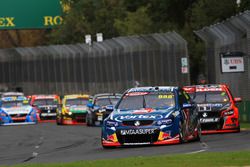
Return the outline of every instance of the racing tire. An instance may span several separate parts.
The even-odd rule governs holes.
[[[56,119],[57,126],[58,124],[59,126],[64,124],[62,124],[62,119]]]
[[[179,140],[180,142],[179,143],[181,144],[186,142],[185,138],[184,140],[184,135],[183,130],[184,122],[183,124],[180,120],[179,125]]]
[[[57,125],[61,125],[61,124],[57,119],[56,121]]]
[[[92,123],[91,125],[89,114],[87,114],[86,117],[86,122],[87,126],[92,126]]]
[[[89,115],[89,113],[86,118],[87,118],[87,126],[94,126],[94,122],[93,117],[92,119]]]
[[[240,133],[241,131],[240,124],[238,128],[237,127],[237,132],[235,133]]]
[[[202,132],[200,122],[198,122],[197,129],[198,129],[198,133],[196,138],[195,141],[201,141]]]
[[[106,149],[115,149],[117,147],[113,146],[106,146],[102,145],[103,148]]]

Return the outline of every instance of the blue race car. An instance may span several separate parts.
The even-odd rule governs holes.
[[[113,112],[104,120],[101,139],[102,145],[105,148],[130,145],[147,145],[149,144],[154,145],[173,144],[186,142],[192,140],[200,140],[201,136],[201,128],[197,112],[197,106],[192,101],[188,94],[183,89],[176,87],[138,87],[127,90],[114,108]]]
[[[86,120],[88,126],[97,126],[102,125],[103,121],[111,112],[108,107],[111,105],[113,106],[118,102],[122,95],[118,93],[104,93],[102,94],[96,94],[93,98],[92,102],[87,105],[89,107],[88,112],[86,118],[87,122]]]
[[[37,122],[36,110],[31,107],[28,100],[25,96],[19,96],[17,97],[5,97],[1,99],[0,119],[0,125],[15,125],[32,124],[36,124]]]

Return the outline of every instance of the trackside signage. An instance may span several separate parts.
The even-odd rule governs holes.
[[[222,73],[239,72],[244,72],[244,59],[242,55],[239,56],[235,54],[230,54],[226,55],[221,54],[221,65]]]
[[[0,5],[0,29],[41,29],[52,28],[61,24],[63,20],[61,16],[62,16],[62,8],[60,2],[60,0],[1,0]]]

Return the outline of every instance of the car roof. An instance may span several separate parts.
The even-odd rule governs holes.
[[[16,97],[4,97],[0,99],[5,102],[10,101],[20,101],[29,100],[24,96],[20,96]]]
[[[3,97],[16,96],[22,96],[25,94],[21,92],[5,92],[4,94],[3,92],[1,96]]]
[[[116,97],[116,96],[120,97],[123,95],[119,93],[99,93],[101,94],[96,94],[95,93],[94,98],[105,97]]]
[[[37,99],[52,99],[57,98],[60,96],[56,95],[32,95],[32,98]]]
[[[133,92],[153,92],[162,91],[166,91],[171,92],[175,90],[177,90],[180,88],[173,86],[155,86],[151,87],[138,87],[132,88],[127,91],[128,93]]]
[[[90,95],[84,94],[72,94],[70,95],[66,95],[65,94],[64,99],[69,99],[82,98],[90,98]]]
[[[190,93],[195,92],[200,92],[215,91],[223,91],[227,89],[229,87],[225,84],[206,84],[204,85],[200,85],[184,86],[183,88],[186,92]]]

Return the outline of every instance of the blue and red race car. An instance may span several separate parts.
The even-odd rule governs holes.
[[[37,123],[36,110],[29,105],[29,102],[27,98],[23,96],[20,96],[16,97],[5,97],[1,99],[0,120],[0,125],[18,125],[31,124],[35,124]]]
[[[126,91],[114,108],[113,112],[105,119],[102,129],[102,146],[105,148],[130,145],[147,145],[149,144],[154,145],[173,144],[185,142],[192,140],[200,140],[201,134],[201,129],[197,113],[197,107],[195,103],[193,103],[187,93],[180,88],[176,87],[140,87],[136,88],[133,88]]]
[[[197,104],[198,108],[198,112],[202,130],[202,134],[218,133],[231,132],[240,132],[239,112],[236,103],[241,101],[241,98],[233,98],[232,94],[231,94],[228,86],[224,84],[208,84],[206,85],[201,85],[187,86],[183,88],[193,99]]]

